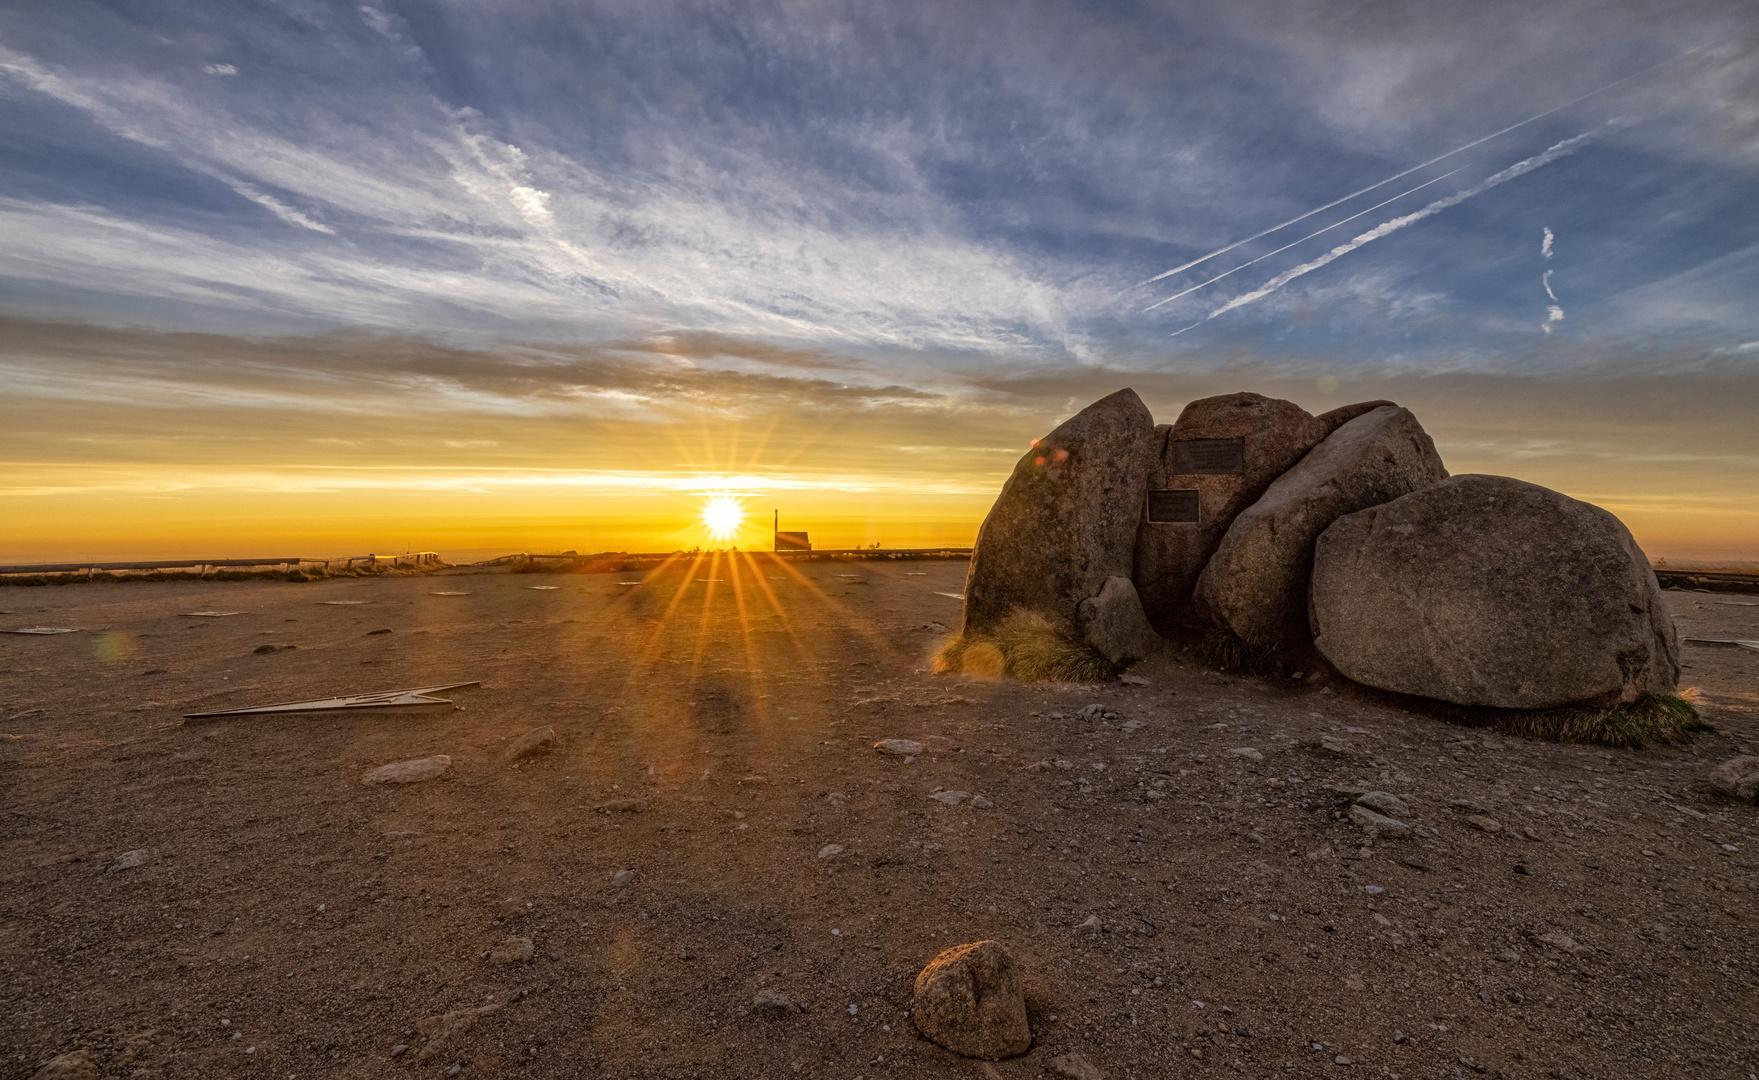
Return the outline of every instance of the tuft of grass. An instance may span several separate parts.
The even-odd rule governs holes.
[[[995,679],[1004,675],[1023,681],[1094,683],[1112,681],[1119,669],[1094,649],[1065,635],[1039,613],[1016,609],[990,634],[953,637],[937,652],[932,665],[937,673],[959,673]]]
[[[1463,726],[1492,729],[1509,735],[1569,743],[1592,744],[1624,749],[1639,749],[1652,744],[1677,745],[1688,741],[1693,733],[1708,726],[1697,711],[1698,690],[1687,689],[1677,694],[1651,696],[1628,704],[1608,707],[1570,706],[1551,709],[1523,710],[1460,705],[1401,695],[1374,695],[1407,706],[1410,710]]]
[[[1253,646],[1226,629],[1210,629],[1193,645],[1193,652],[1199,662],[1220,672],[1268,676],[1282,673],[1276,651]]]

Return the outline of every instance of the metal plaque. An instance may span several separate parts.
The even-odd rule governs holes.
[[[1245,472],[1244,461],[1243,438],[1224,439],[1187,439],[1173,441],[1173,474],[1240,474]]]
[[[1194,489],[1162,489],[1149,491],[1147,498],[1147,520],[1152,523],[1199,523],[1199,492]]]

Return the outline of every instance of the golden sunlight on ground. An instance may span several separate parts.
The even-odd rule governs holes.
[[[708,496],[701,511],[701,518],[709,533],[712,540],[725,542],[736,536],[745,517],[743,503],[737,496],[722,494]]]

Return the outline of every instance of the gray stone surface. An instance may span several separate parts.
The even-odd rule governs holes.
[[[362,778],[364,784],[403,784],[427,781],[444,775],[450,769],[451,759],[448,755],[436,755],[426,758],[414,759],[388,764],[368,771]]]
[[[1748,801],[1759,800],[1759,756],[1741,755],[1719,764],[1710,771],[1708,779],[1717,790],[1728,796]]]
[[[1652,569],[1623,524],[1609,512],[1535,485],[1503,477],[1464,475],[1362,512],[1341,517],[1318,540],[1311,592],[1311,624],[1319,651],[1346,677],[1378,688],[1463,704],[1532,709],[1574,704],[1613,705],[1674,691],[1678,676],[1678,642]]]
[[[1349,420],[1271,484],[1261,497],[1237,516],[1199,578],[1194,596],[1198,610],[1215,625],[1227,629],[1249,644],[1266,650],[1298,647],[1308,642],[1307,597],[1315,540],[1334,520],[1435,484],[1448,476],[1432,441],[1409,410],[1388,405]]]
[[[1166,630],[1188,613],[1196,580],[1237,514],[1258,499],[1272,481],[1303,458],[1330,430],[1317,419],[1291,402],[1251,393],[1238,393],[1191,401],[1173,424],[1157,427],[1148,487],[1190,489],[1198,491],[1200,521],[1194,525],[1149,523],[1144,514],[1136,534],[1134,581],[1151,624]],[[1237,474],[1181,473],[1176,444],[1185,440],[1241,438],[1244,470]]]
[[[1410,807],[1401,799],[1390,793],[1382,791],[1370,791],[1362,794],[1355,799],[1356,804],[1366,807],[1376,812],[1393,818],[1404,819],[1411,815]]]
[[[1373,835],[1399,839],[1409,834],[1410,828],[1407,824],[1389,816],[1384,815],[1360,803],[1350,805],[1348,815],[1351,820]]]
[[[912,1017],[919,1031],[928,1039],[962,1056],[993,1060],[1020,1055],[1031,1047],[1032,1037],[1026,1011],[1023,981],[1013,958],[999,942],[985,940],[948,949],[937,956],[916,976]]]
[[[1107,579],[1099,593],[1080,602],[1077,606],[1076,624],[1082,639],[1114,664],[1123,664],[1143,659],[1155,652],[1163,643],[1148,621],[1134,585],[1127,577],[1115,576]]]
[[[1323,425],[1327,435],[1351,420],[1381,407],[1397,407],[1395,402],[1382,399],[1378,399],[1344,406],[1316,415],[1316,419]]]
[[[1154,429],[1151,414],[1134,392],[1125,388],[1092,404],[1041,439],[1020,459],[979,531],[966,582],[963,633],[980,636],[993,630],[1016,609],[1039,612],[1058,630],[1075,637],[1077,606],[1100,593],[1109,577],[1131,578],[1132,547],[1142,512],[1154,446]]]
[[[511,743],[505,753],[505,759],[511,762],[547,752],[553,747],[556,737],[553,726],[544,726],[529,731]]]

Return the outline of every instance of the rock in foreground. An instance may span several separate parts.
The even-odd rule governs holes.
[[[1195,597],[1199,610],[1217,625],[1226,628],[1251,645],[1269,650],[1304,645],[1308,636],[1307,595],[1315,540],[1335,519],[1425,488],[1448,476],[1431,439],[1408,409],[1383,405],[1344,423],[1266,490],[1262,497],[1238,515],[1198,580]]]
[[[392,763],[368,771],[362,778],[362,784],[402,784],[420,782],[437,778],[445,774],[450,769],[451,759],[448,755],[437,755],[429,757]]]
[[[1498,476],[1464,475],[1337,520],[1318,538],[1312,579],[1311,623],[1317,649],[1347,677],[1370,686],[1459,704],[1531,709],[1577,704],[1609,706],[1674,692],[1678,673],[1678,641],[1652,569],[1625,527],[1609,512],[1536,485]]]
[[[1730,759],[1718,765],[1711,770],[1708,778],[1713,787],[1727,796],[1747,801],[1759,800],[1759,757],[1742,755]]]
[[[995,1060],[1022,1054],[1031,1046],[1032,1036],[1027,1018],[1023,982],[1013,958],[999,942],[987,940],[953,947],[936,956],[916,978],[913,1017],[918,1030],[927,1038],[953,1052],[967,1057]]]

